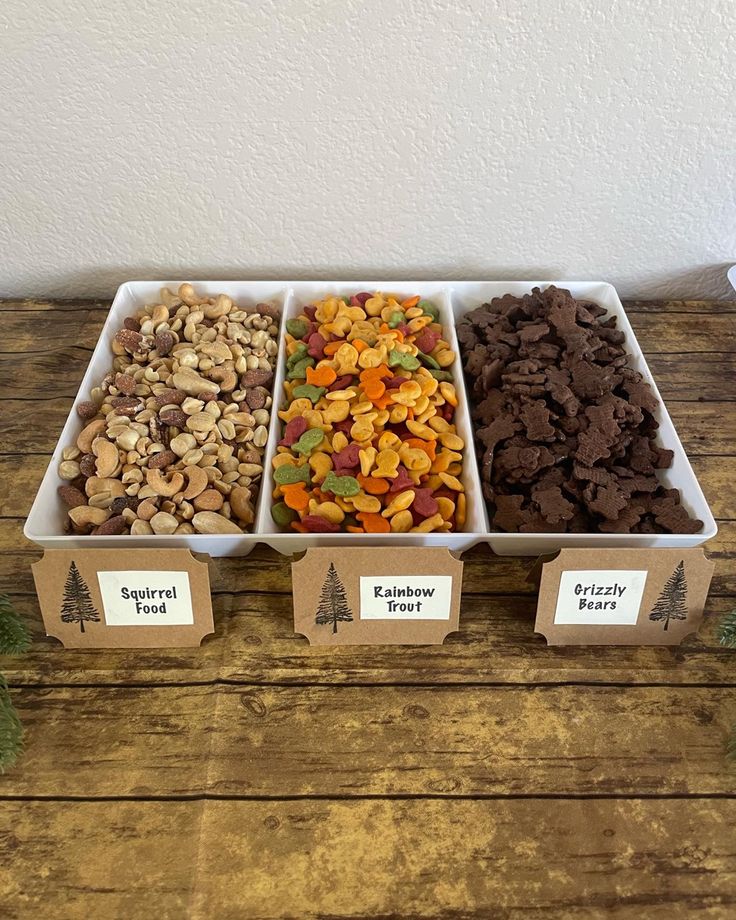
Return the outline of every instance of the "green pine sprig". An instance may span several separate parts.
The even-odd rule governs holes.
[[[736,724],[732,728],[732,729],[726,745],[726,756],[729,761],[736,762]]]
[[[731,648],[736,648],[736,608],[725,615],[719,626],[717,635],[721,645]]]
[[[5,680],[0,674],[0,773],[14,765],[22,750],[23,744],[23,729],[15,709],[10,698]]]
[[[14,609],[7,595],[0,595],[0,654],[16,655],[27,651],[31,643],[30,635],[25,624]]]
[[[10,697],[5,679],[0,674],[0,774],[14,765],[22,750],[23,742],[23,729]],[[27,651],[30,645],[30,636],[25,624],[14,609],[7,595],[0,595],[0,654],[19,654]]]

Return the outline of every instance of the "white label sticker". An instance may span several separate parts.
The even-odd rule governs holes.
[[[636,625],[647,576],[647,570],[573,570],[562,572],[554,619],[555,624],[582,625]]]
[[[393,620],[449,620],[452,595],[452,576],[388,576],[366,577],[360,576],[360,617],[364,620],[388,619]]]
[[[104,608],[105,621],[108,626],[157,626],[192,625],[194,620],[188,572],[183,571],[109,571],[97,573]]]

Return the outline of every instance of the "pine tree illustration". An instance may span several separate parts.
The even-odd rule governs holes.
[[[685,602],[687,591],[687,586],[683,559],[677,566],[667,581],[653,608],[649,615],[649,619],[653,621],[664,621],[664,631],[668,630],[669,620],[685,620],[687,616],[687,609]]]
[[[62,621],[66,623],[80,623],[80,632],[85,633],[85,621],[100,622],[100,616],[93,604],[88,586],[79,572],[73,559],[70,565],[64,589],[63,601],[60,614]]]
[[[331,623],[333,627],[332,632],[336,634],[338,621],[353,621],[353,615],[347,601],[346,591],[333,563],[330,563],[326,578],[323,584],[318,609],[316,615],[316,623],[322,625]]]

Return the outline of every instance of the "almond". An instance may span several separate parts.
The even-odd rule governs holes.
[[[159,418],[162,423],[168,426],[172,426],[181,429],[185,427],[188,416],[185,412],[179,409],[170,409],[160,411]]]
[[[99,412],[97,404],[91,401],[84,401],[77,404],[76,409],[78,415],[85,420],[94,418]]]
[[[159,356],[163,357],[168,355],[176,343],[174,335],[168,331],[161,331],[155,335],[154,342],[155,349]]]
[[[150,456],[148,463],[148,469],[161,469],[170,466],[178,461],[178,457],[172,450],[164,450]]]
[[[134,393],[136,385],[136,381],[134,377],[128,374],[118,373],[115,378],[115,387],[122,393],[127,396],[130,396]]]
[[[167,388],[156,394],[155,399],[158,406],[172,405],[179,405],[183,402],[187,395],[183,390]]]
[[[75,508],[87,504],[87,498],[80,490],[70,485],[63,485],[58,487],[57,493],[68,508]]]
[[[141,333],[127,328],[123,328],[116,333],[115,339],[129,354],[133,354],[140,349],[143,339]]]
[[[122,515],[117,515],[109,518],[93,530],[93,535],[118,535],[124,533],[128,526]]]

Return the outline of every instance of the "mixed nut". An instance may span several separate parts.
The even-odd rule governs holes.
[[[182,284],[176,293],[162,288],[160,303],[151,304],[127,319],[112,341],[113,370],[76,410],[85,423],[75,445],[64,448],[58,474],[66,482],[57,490],[68,511],[69,529],[72,533],[101,535],[238,534],[253,525],[271,413],[273,369],[278,351],[279,312],[273,305],[262,303],[250,310],[236,305],[229,296],[199,297],[190,284]]]

